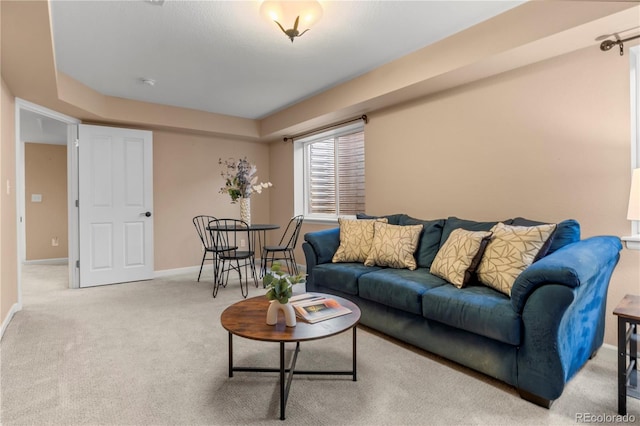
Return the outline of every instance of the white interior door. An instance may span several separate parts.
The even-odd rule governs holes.
[[[85,287],[149,279],[153,278],[153,233],[152,132],[146,131],[87,125],[79,125],[79,144],[78,148],[79,168],[79,251],[80,287]]]

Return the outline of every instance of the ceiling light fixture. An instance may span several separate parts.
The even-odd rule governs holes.
[[[322,7],[318,1],[263,1],[260,8],[260,12],[267,20],[275,22],[285,35],[293,42],[296,37],[300,37],[309,30],[311,25],[318,21],[322,15]],[[294,22],[293,28],[285,29],[282,24],[287,22]],[[303,30],[299,29],[299,25],[306,29]]]

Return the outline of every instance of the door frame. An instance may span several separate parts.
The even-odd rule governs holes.
[[[27,110],[67,124],[67,199],[68,221],[68,260],[69,288],[79,288],[79,272],[75,262],[79,259],[78,236],[78,217],[76,203],[78,192],[77,126],[82,121],[17,97],[15,97],[15,132],[16,154],[16,205],[18,225],[17,252],[17,272],[18,305],[22,306],[21,270],[26,258],[26,225],[24,220],[26,207],[25,182],[25,147],[21,137],[21,110]]]

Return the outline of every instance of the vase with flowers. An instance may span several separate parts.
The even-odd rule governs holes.
[[[250,200],[251,195],[255,192],[259,194],[265,189],[272,186],[272,182],[262,182],[258,183],[257,167],[251,163],[245,157],[238,160],[231,158],[225,160],[219,159],[219,164],[225,167],[221,174],[225,181],[225,185],[220,189],[219,193],[227,193],[231,198],[231,203],[235,204],[240,201],[240,213],[241,219],[249,225],[251,224]]]
[[[268,309],[266,323],[274,326],[277,322],[278,313],[281,309],[284,313],[286,326],[291,327],[296,326],[296,318],[294,309],[289,300],[292,295],[292,291],[293,285],[304,281],[302,274],[293,276],[283,271],[280,263],[274,262],[269,272],[267,272],[263,278],[263,284],[268,289],[266,296],[271,302]]]

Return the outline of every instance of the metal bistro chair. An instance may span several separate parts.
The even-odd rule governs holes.
[[[206,215],[200,215],[193,218],[193,223],[195,227],[202,244],[203,250],[203,256],[197,281],[199,282],[205,260],[212,260],[214,265],[214,281],[217,277],[216,270],[216,255],[212,237],[212,235],[207,228],[210,222],[217,219],[215,217]],[[212,253],[212,258],[208,259],[207,258],[208,253]]]
[[[267,264],[279,260],[284,260],[289,272],[296,275],[299,274],[298,267],[295,258],[294,252],[301,229],[303,221],[303,216],[299,215],[290,219],[288,224],[278,244],[276,245],[264,245],[261,255],[261,273],[264,277],[267,268]]]
[[[217,269],[219,279],[214,281],[213,297],[215,297],[220,286],[226,287],[229,277],[229,273],[232,269],[238,272],[242,296],[246,298],[248,294],[248,288],[249,272],[253,278],[255,286],[258,287],[257,277],[255,267],[255,255],[251,235],[251,231],[247,223],[241,220],[233,219],[217,219],[209,222],[209,227],[215,235],[213,240],[215,249],[218,256],[218,265]],[[244,280],[243,277],[242,269],[244,269]]]

